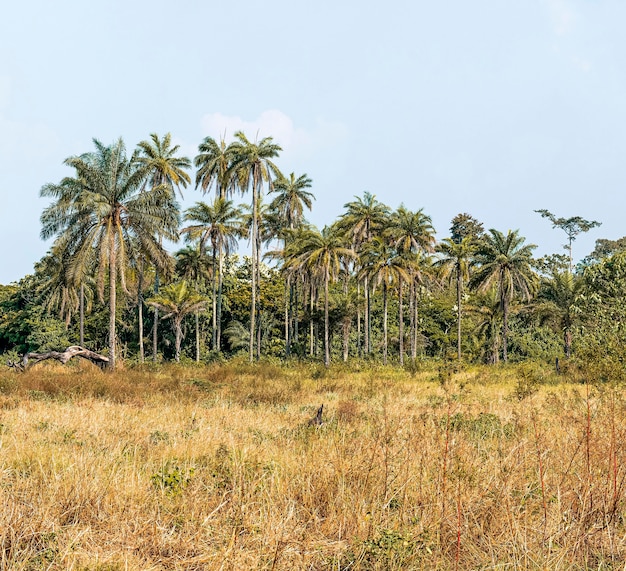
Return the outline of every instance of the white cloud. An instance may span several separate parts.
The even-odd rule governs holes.
[[[249,121],[237,116],[229,116],[218,113],[207,114],[202,119],[203,131],[208,135],[218,139],[223,137],[228,141],[232,140],[234,133],[242,130],[250,140],[258,140],[265,137],[271,137],[283,148],[283,155],[292,156],[309,156],[322,146],[331,146],[339,144],[347,137],[348,130],[344,124],[337,122],[333,122],[318,118],[312,130],[297,127],[289,116],[279,110],[265,110],[256,119]]]

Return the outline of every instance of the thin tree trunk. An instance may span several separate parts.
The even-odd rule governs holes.
[[[419,297],[417,284],[414,289],[414,298],[413,309],[414,315],[413,320],[414,320],[413,343],[413,349],[412,358],[414,362],[417,356],[417,352],[419,329]]]
[[[385,280],[383,283],[383,342],[383,364],[387,366],[388,342],[388,311],[387,288],[387,283]]]
[[[216,251],[217,245],[213,243],[212,260],[212,332],[212,350],[215,351],[217,350],[217,291],[216,268]]]
[[[257,305],[258,309],[257,318],[257,336],[256,357],[257,361],[260,360],[261,352],[262,326],[261,317],[262,313],[261,304],[261,278],[260,269],[261,247],[261,236],[259,226],[260,222],[257,215],[257,227],[256,238],[257,242],[256,251],[256,271],[257,277],[256,281],[257,293]]]
[[[329,273],[327,267],[325,274],[325,281],[324,285],[325,295],[324,322],[324,343],[325,353],[324,362],[326,367],[330,367],[330,357],[329,334]]]
[[[181,348],[182,340],[182,324],[177,320],[175,323],[175,360],[178,364],[180,361]]]
[[[290,276],[287,274],[284,292],[285,298],[284,316],[285,352],[285,357],[289,359],[290,353],[290,318],[291,296],[291,291]]]
[[[251,299],[250,322],[249,347],[249,362],[252,363],[254,359],[254,352],[256,316],[256,256],[257,255],[256,248],[257,242],[256,238],[257,228],[257,207],[256,168],[253,177],[253,193],[252,208],[253,212],[251,241],[252,247],[251,286]]]
[[[138,335],[140,363],[144,363],[145,358],[144,347],[143,318],[143,298],[142,294],[143,284],[143,260],[141,260],[139,268],[138,289],[137,301],[138,305]]]
[[[79,330],[80,328],[79,337],[80,341],[79,343],[81,347],[84,347],[84,321],[85,317],[84,312],[84,284],[81,282],[79,296],[80,294],[79,307],[79,314],[80,312],[79,319],[80,323]]]
[[[371,352],[371,317],[370,313],[371,309],[369,281],[367,275],[364,279],[365,307],[365,314],[364,323],[365,333],[364,337],[365,345],[365,352],[368,356]]]
[[[501,302],[503,310],[503,323],[502,330],[503,352],[503,360],[506,364],[508,360],[507,349],[508,323],[508,303],[505,297],[503,297]]]
[[[111,232],[109,244],[109,303],[110,307],[109,320],[109,368],[114,371],[116,364],[116,268],[115,236]]]
[[[152,333],[152,358],[153,362],[157,363],[158,349],[158,329],[159,315],[159,311],[155,306],[154,311],[154,317]],[[154,294],[157,295],[159,290],[159,277],[158,270],[155,270]]]
[[[310,352],[310,356],[313,357],[314,355],[314,322],[313,318],[314,308],[314,300],[313,283],[311,280],[310,289],[310,317],[309,330]]]
[[[357,280],[357,352],[359,359],[362,355],[361,332],[361,322],[360,299],[360,282],[361,281]]]
[[[221,352],[221,332],[222,310],[223,279],[223,262],[224,254],[222,248],[222,244],[220,244],[220,251],[218,265],[219,263],[218,284],[217,309],[217,350]]]
[[[400,276],[399,281],[399,298],[398,300],[399,304],[398,308],[399,316],[399,349],[400,365],[403,366],[404,364],[404,328],[403,305],[403,280]]]
[[[461,327],[462,311],[461,306],[462,292],[462,288],[461,269],[457,267],[457,357],[460,362],[462,358],[461,349]]]
[[[199,320],[199,313],[197,310],[195,313],[195,326],[196,348],[196,362],[200,362],[200,343]]]
[[[415,280],[413,276],[410,283],[409,300],[409,310],[410,332],[410,352],[412,361],[415,361],[416,357],[416,328],[417,326],[415,316],[416,313],[415,308]]]

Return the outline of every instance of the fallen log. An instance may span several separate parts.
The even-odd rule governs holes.
[[[26,368],[44,360],[53,359],[65,364],[71,359],[75,357],[80,357],[93,363],[102,368],[106,367],[109,362],[109,358],[103,355],[94,352],[80,346],[70,346],[64,352],[55,351],[51,351],[43,353],[38,353],[32,352],[25,354],[20,363],[10,362],[9,365],[20,370],[25,370]]]

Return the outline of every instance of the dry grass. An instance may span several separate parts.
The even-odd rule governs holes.
[[[151,570],[229,570],[572,569],[622,569],[626,558],[623,486],[626,406],[621,389],[601,387],[565,384],[536,368],[476,369],[460,373],[432,370],[411,375],[399,370],[328,371],[304,366],[283,370],[275,366],[236,364],[203,368],[177,367],[132,369],[108,375],[90,367],[37,366],[23,375],[5,373],[0,379],[0,569]],[[321,403],[325,403],[325,423],[317,429],[306,424]]]

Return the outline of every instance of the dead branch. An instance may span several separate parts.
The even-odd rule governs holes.
[[[38,353],[32,352],[25,354],[20,362],[9,362],[9,366],[23,371],[28,367],[44,360],[53,359],[65,364],[74,357],[81,357],[95,364],[101,368],[107,367],[109,361],[108,357],[94,352],[79,346],[70,346],[64,352],[55,351],[51,351],[44,353]]]

